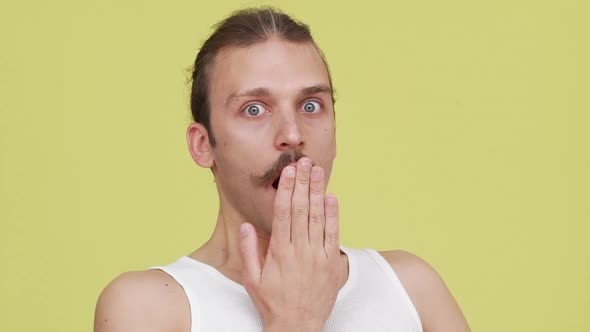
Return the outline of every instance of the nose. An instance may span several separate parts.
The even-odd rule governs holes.
[[[275,112],[276,133],[275,140],[275,147],[279,150],[283,151],[286,150],[299,150],[303,148],[304,144],[304,137],[301,125],[300,120],[297,116],[296,112],[290,111],[285,112]]]

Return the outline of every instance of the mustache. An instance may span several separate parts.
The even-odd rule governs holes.
[[[291,163],[296,162],[300,159],[306,156],[298,150],[292,150],[290,151],[286,151],[281,154],[276,162],[275,162],[261,175],[252,175],[253,182],[262,187],[267,187],[271,185],[283,169]]]

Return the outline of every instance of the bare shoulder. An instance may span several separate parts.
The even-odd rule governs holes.
[[[190,308],[185,294],[182,288],[172,277],[160,270],[147,270],[145,271],[132,271],[121,274],[107,285],[98,298],[95,312],[94,331],[99,332],[138,331],[170,331],[177,332],[190,330]]]
[[[455,331],[471,331],[463,315],[459,306],[443,280],[434,268],[423,259],[409,252],[403,250],[379,251],[395,272],[418,311],[423,327],[424,332]]]

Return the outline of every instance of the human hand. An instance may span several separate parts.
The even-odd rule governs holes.
[[[324,196],[325,182],[322,167],[312,166],[310,158],[300,158],[297,167],[288,166],[283,169],[275,198],[272,231],[267,254],[263,264],[258,249],[256,233],[252,225],[246,223],[241,225],[241,231],[247,231],[240,239],[240,249],[243,265],[242,271],[243,283],[265,323],[265,330],[277,329],[283,331],[299,330],[304,331],[321,331],[334,306],[342,279],[339,240],[338,204],[335,196]]]

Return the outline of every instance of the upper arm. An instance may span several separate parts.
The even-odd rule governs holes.
[[[190,311],[187,299],[180,285],[164,272],[157,270],[146,270],[148,271],[127,272],[117,277],[103,290],[98,299],[95,312],[94,332],[145,331],[161,332],[180,331],[190,331]]]
[[[408,252],[400,250],[380,252],[392,267],[415,305],[420,317],[423,327],[424,332],[463,331],[471,331],[464,317],[458,304],[440,276],[433,267],[419,257]]]

